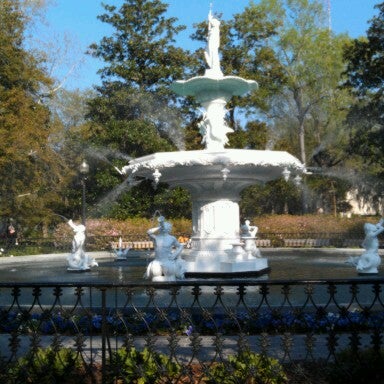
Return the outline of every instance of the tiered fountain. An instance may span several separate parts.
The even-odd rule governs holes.
[[[245,187],[279,178],[283,174],[294,173],[299,174],[304,172],[304,166],[298,159],[286,152],[266,150],[228,149],[224,148],[228,141],[227,134],[233,130],[225,123],[226,104],[232,96],[240,96],[257,89],[257,82],[234,76],[224,76],[220,67],[219,51],[220,33],[220,21],[209,12],[208,18],[209,24],[208,43],[205,56],[208,67],[204,75],[185,80],[176,81],[171,87],[174,92],[183,96],[193,96],[205,109],[200,125],[200,132],[206,149],[202,150],[157,153],[132,160],[123,168],[123,172],[128,175],[129,180],[134,181],[138,178],[152,179],[156,185],[160,180],[172,187],[180,186],[185,188],[190,192],[192,200],[192,250],[186,261],[187,276],[211,276],[217,274],[235,275],[262,274],[268,270],[268,261],[258,253],[245,251],[241,240],[239,210],[240,193]]]

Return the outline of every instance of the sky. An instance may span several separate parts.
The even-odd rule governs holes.
[[[53,4],[47,9],[45,25],[39,27],[34,30],[35,37],[39,39],[43,48],[49,42],[52,53],[57,55],[58,59],[51,73],[64,83],[64,87],[70,89],[86,89],[100,83],[100,79],[96,71],[104,64],[100,61],[85,54],[88,46],[92,43],[100,41],[102,37],[111,35],[112,31],[110,26],[98,20],[97,16],[105,12],[100,0],[54,0]],[[193,30],[193,24],[206,19],[211,2],[215,13],[222,13],[222,19],[230,19],[233,14],[242,12],[249,3],[249,0],[162,0],[169,4],[168,17],[178,17],[179,23],[187,26],[187,30],[178,36],[177,43],[187,49],[194,50],[196,42],[192,42],[189,37]],[[331,6],[331,28],[336,33],[347,33],[352,37],[364,36],[369,25],[369,21],[378,11],[373,7],[381,0],[323,0],[325,4],[329,1]],[[125,1],[121,0],[103,0],[105,4],[119,6]],[[63,40],[67,40],[68,44],[63,44]],[[66,50],[61,48],[67,46]]]

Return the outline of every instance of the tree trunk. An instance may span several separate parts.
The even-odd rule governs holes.
[[[300,119],[299,126],[299,137],[300,155],[300,159],[305,166],[306,162],[305,143],[305,136],[304,119]]]

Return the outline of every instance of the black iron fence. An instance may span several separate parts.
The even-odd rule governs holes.
[[[292,281],[234,280],[181,281],[176,283],[95,284],[0,284],[0,382],[10,383],[38,382],[127,383],[136,383],[140,376],[144,383],[250,383],[349,382],[357,376],[383,369],[382,355],[384,324],[383,278],[358,278],[346,280]],[[41,379],[42,371],[47,381]]]

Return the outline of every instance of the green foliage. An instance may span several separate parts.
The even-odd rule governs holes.
[[[241,195],[240,210],[242,218],[247,218],[271,213],[278,214],[289,213],[294,214],[301,211],[301,197],[300,190],[292,183],[288,183],[281,179],[269,182],[262,186],[261,185],[257,185],[246,188]]]
[[[160,183],[155,190],[150,181],[144,181],[139,185],[131,188],[128,192],[121,195],[117,202],[105,202],[97,207],[99,216],[107,217],[122,220],[135,217],[143,217],[148,218],[152,217],[155,211],[158,210],[164,215],[169,218],[191,218],[191,202],[189,193],[185,190],[181,188],[176,188],[171,190],[165,185]],[[96,214],[96,210],[95,209],[92,214],[95,218]]]
[[[110,383],[115,383],[117,379],[122,379],[125,383],[140,384],[160,383],[162,379],[166,377],[170,380],[178,374],[179,374],[181,369],[179,365],[163,354],[154,352],[146,348],[141,353],[133,347],[129,349],[123,348],[112,354],[109,364],[109,371]]]
[[[278,94],[271,99],[270,109],[272,113],[275,132],[275,141],[279,141],[282,137],[290,146],[284,148],[299,157],[304,164],[311,165],[311,154],[320,150],[331,150],[335,157],[334,162],[339,162],[343,155],[340,144],[346,142],[346,132],[343,127],[343,123],[350,100],[346,91],[338,89],[344,67],[343,54],[343,47],[348,40],[347,36],[336,36],[331,33],[325,23],[326,14],[321,1],[296,0],[263,0],[253,7],[263,10],[268,16],[268,21],[277,26],[276,33],[270,40],[270,46],[275,53],[285,80]]]
[[[316,196],[316,201],[323,209],[323,211],[337,215],[338,213],[350,211],[351,207],[349,203],[345,199],[346,194],[352,187],[352,183],[348,180],[335,177],[319,175],[311,175],[311,177],[307,178],[307,184],[310,188],[311,194]]]
[[[237,383],[252,384],[264,383],[275,384],[282,384],[287,382],[287,378],[282,367],[278,361],[278,360],[259,354],[247,351],[234,356],[229,356],[227,361],[219,364],[213,365],[209,371],[209,376],[206,382],[210,384],[218,383],[223,384],[233,384]]]
[[[250,121],[246,123],[245,129],[243,129],[238,126],[233,133],[229,135],[230,143],[230,148],[242,148],[262,150],[266,148],[268,140],[268,128],[266,123],[257,121]]]
[[[19,358],[17,362],[9,369],[7,376],[10,383],[25,383],[48,384],[55,383],[72,384],[84,382],[83,373],[81,370],[82,364],[80,356],[70,349],[63,349],[55,350],[50,348],[46,349],[39,349],[24,357]]]
[[[104,37],[99,44],[92,44],[93,55],[106,61],[109,65],[102,69],[101,73],[103,78],[112,78],[117,77],[125,80],[129,86],[135,84],[142,87],[150,87],[161,88],[174,76],[181,76],[183,67],[179,64],[185,63],[184,51],[180,48],[176,48],[172,43],[175,35],[186,27],[175,25],[177,18],[165,18],[168,5],[158,0],[125,0],[117,12],[115,6],[103,5],[107,13],[99,16],[100,20],[111,25],[116,32],[110,37]],[[179,65],[168,65],[171,62]],[[133,74],[138,69],[140,70]]]
[[[109,151],[102,163],[95,157],[90,160],[91,170],[89,188],[91,203],[110,192],[114,196],[113,188],[118,188],[120,193],[120,198],[114,198],[113,208],[108,215],[119,218],[138,215],[151,216],[154,201],[158,192],[146,183],[131,189],[123,189],[119,187],[121,180],[115,176],[111,176],[111,165],[120,167],[126,164],[128,157],[134,158],[157,152],[172,151],[183,144],[183,138],[181,113],[183,102],[170,90],[169,85],[176,79],[182,78],[186,69],[191,61],[186,51],[175,46],[174,41],[176,35],[186,27],[176,24],[178,19],[166,16],[168,5],[158,0],[125,0],[120,7],[104,5],[106,13],[98,17],[101,21],[110,25],[114,33],[89,47],[92,55],[104,61],[106,66],[99,71],[104,82],[97,90],[95,97],[89,103],[89,114],[90,124],[86,125],[81,133],[83,142],[93,147],[97,153]],[[184,211],[184,201],[178,211]],[[99,214],[105,215],[102,206]]]
[[[2,27],[0,31],[0,112],[0,175],[2,182],[0,188],[1,199],[0,204],[0,210],[3,218],[12,217],[20,224],[24,226],[34,226],[49,221],[52,213],[52,208],[60,199],[60,189],[66,180],[67,168],[57,154],[55,146],[55,132],[60,127],[52,117],[46,101],[48,95],[43,91],[51,86],[52,81],[44,70],[44,63],[38,55],[29,51],[25,47],[25,30],[26,18],[20,1],[2,0],[0,6],[0,23]]]
[[[171,190],[166,188],[163,192],[155,195],[154,202],[154,206],[158,210],[164,213],[165,217],[180,218],[191,218],[192,212],[191,202],[191,198],[189,192],[182,188],[179,187]]]
[[[368,29],[366,38],[355,39],[345,50],[345,58],[348,63],[346,72],[347,78],[345,85],[356,98],[349,111],[348,118],[351,139],[349,155],[353,156],[358,155],[364,165],[365,172],[382,178],[384,174],[384,158],[383,154],[384,142],[384,117],[383,113],[384,105],[384,86],[383,82],[384,64],[384,1],[376,5],[379,12],[371,21]],[[382,185],[377,186],[382,190]]]

